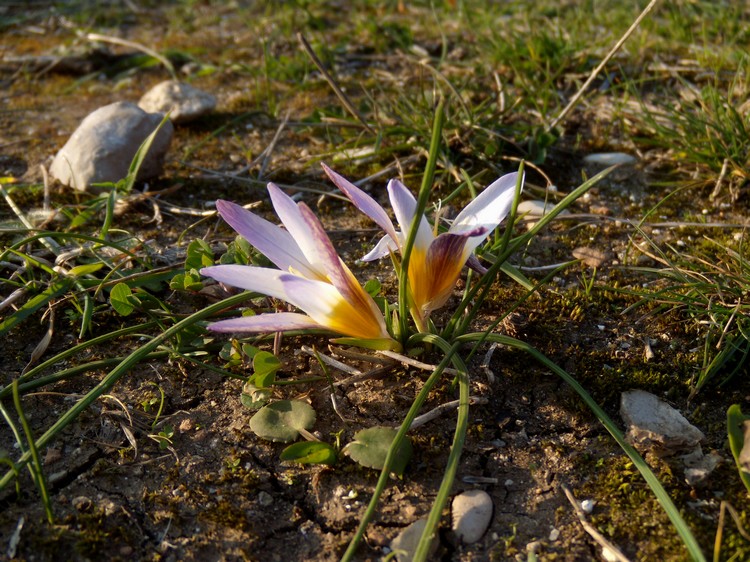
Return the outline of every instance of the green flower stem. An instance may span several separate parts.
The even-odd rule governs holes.
[[[408,270],[411,253],[417,234],[419,225],[424,213],[432,188],[442,135],[442,131],[445,117],[444,112],[444,101],[442,97],[435,112],[429,154],[417,199],[417,204],[411,226],[410,226],[407,238],[402,249],[400,266],[397,270],[399,277],[399,311],[400,333],[402,340],[408,333],[407,321],[410,304],[408,281]],[[413,315],[419,331],[423,330],[421,315],[421,311],[417,311]]]
[[[58,433],[71,423],[87,408],[103,394],[109,391],[116,382],[134,366],[157,348],[164,342],[190,326],[215,314],[227,308],[235,306],[258,294],[251,292],[243,292],[209,306],[193,314],[174,325],[133,352],[104,377],[102,381],[98,384],[54,423],[34,444],[37,449],[45,446],[56,437]],[[0,481],[0,489],[4,488],[14,477],[14,471],[8,471]],[[31,452],[26,452],[16,461],[16,466],[22,466],[28,463],[31,458]]]
[[[357,530],[341,560],[343,562],[350,562],[353,558],[369,523],[374,516],[380,497],[386,486],[390,476],[391,467],[398,451],[405,437],[425,400],[447,366],[451,361],[460,344],[456,343],[447,351],[445,356],[425,382],[423,387],[414,400],[391,445],[387,455],[372,497],[362,518]]]
[[[626,441],[623,434],[614,422],[602,409],[586,390],[567,372],[529,344],[511,337],[497,334],[471,333],[457,337],[456,342],[474,342],[478,340],[490,341],[524,351],[562,378],[583,400],[600,421],[637,468],[666,512],[679,535],[683,541],[692,560],[699,562],[705,562],[705,557],[698,543],[687,524],[656,476],[640,454]]]
[[[31,469],[32,477],[39,490],[49,524],[54,526],[54,518],[52,510],[50,497],[47,488],[43,470],[42,462],[29,425],[23,411],[18,390],[18,386],[17,381],[12,384],[14,404],[29,447],[29,453],[34,462],[28,467]],[[11,470],[11,475],[15,472]]]
[[[441,484],[429,514],[428,519],[411,562],[424,562],[429,555],[430,546],[435,535],[441,518],[443,509],[448,500],[458,468],[468,428],[470,396],[468,369],[459,355],[454,352],[458,349],[438,336],[431,334],[416,334],[410,341],[420,341],[433,344],[440,348],[445,354],[445,359],[450,359],[458,372],[459,396],[459,404],[453,441]]]

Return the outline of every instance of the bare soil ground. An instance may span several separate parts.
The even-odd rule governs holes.
[[[174,358],[141,363],[42,452],[57,524],[47,524],[39,496],[26,470],[0,495],[0,559],[12,551],[18,560],[336,560],[341,556],[370,498],[378,473],[344,459],[332,468],[300,466],[278,460],[282,445],[260,441],[246,426],[252,414],[240,402],[242,383]],[[499,348],[484,367],[480,356],[471,360],[472,392],[487,401],[471,408],[471,425],[454,492],[478,487],[490,493],[496,507],[489,529],[478,543],[460,546],[450,534],[450,515],[446,511],[434,560],[527,560],[531,548],[541,560],[599,560],[601,550],[584,531],[560,488],[566,484],[579,498],[597,501],[590,521],[634,560],[684,560],[686,555],[667,518],[636,471],[576,395],[559,380],[524,355]],[[748,505],[725,445],[725,411],[730,404],[747,402],[746,381],[724,389],[708,388],[688,405],[689,379],[699,370],[696,331],[679,318],[621,314],[634,298],[613,290],[585,291],[580,278],[593,273],[583,265],[569,268],[519,308],[502,329],[535,345],[575,376],[616,420],[620,392],[637,386],[667,398],[707,434],[704,450],[716,450],[727,459],[700,489],[686,485],[679,460],[647,457],[708,552],[713,542],[721,499],[730,499],[741,512]],[[193,50],[202,62],[223,65],[220,71],[191,81],[219,98],[216,114],[176,130],[166,173],[148,187],[153,190],[182,185],[164,198],[171,204],[203,210],[219,197],[242,202],[266,201],[262,188],[205,172],[233,173],[269,145],[284,112],[271,113],[258,92],[260,81],[225,63],[262,57],[261,46],[229,11],[210,25],[167,33],[166,13],[153,8],[111,24],[107,31],[164,50]],[[40,7],[39,16],[2,28],[0,176],[19,178],[25,184],[41,184],[41,170],[87,113],[114,100],[134,100],[167,76],[160,67],[140,68],[113,76],[45,67],[41,57],[77,43],[64,18]],[[534,266],[568,261],[573,249],[584,245],[607,253],[609,262],[596,273],[599,287],[637,287],[646,281],[622,265],[632,232],[614,219],[639,216],[665,194],[652,187],[652,171],[641,165],[598,186],[573,210],[587,218],[559,221],[515,261]],[[441,480],[455,421],[449,413],[414,433],[415,455],[402,479],[393,478],[357,559],[379,560],[400,530],[428,512]],[[282,395],[308,399],[317,412],[316,433],[329,441],[337,432],[345,443],[356,430],[378,424],[397,426],[427,375],[399,366],[380,378],[337,387],[338,407],[351,422],[343,424],[332,408],[327,385],[286,387]],[[309,117],[313,108],[337,103],[319,76],[303,86],[278,81],[272,87],[300,91],[283,97],[291,119],[266,167],[274,181],[330,189],[312,158],[327,139],[315,130],[292,125]],[[139,201],[118,217],[117,227],[129,231],[179,266],[172,252],[196,237],[228,242],[233,236],[226,226],[164,211],[157,226],[152,203]],[[341,254],[351,263],[378,236],[372,225],[340,201],[303,192],[302,196],[321,216]],[[103,369],[26,394],[22,403],[33,432],[39,435],[106,373]],[[3,386],[19,376],[47,325],[33,319],[0,342]],[[578,184],[583,169],[581,144],[567,145],[564,138],[545,162],[544,170],[563,191]],[[325,338],[283,339],[281,379],[321,374],[317,363],[299,350],[302,344],[325,346]],[[524,293],[507,282],[487,304],[477,325],[481,330]],[[78,342],[77,327],[59,313],[47,357]],[[162,448],[153,438],[154,409],[143,406],[163,391],[164,407],[159,423],[175,429],[170,447]],[[186,314],[212,302],[209,296],[165,291],[159,297]],[[70,364],[126,354],[137,341],[125,340],[70,360]],[[52,205],[80,205],[86,197],[53,184]],[[359,278],[381,277],[387,288],[394,283],[387,263],[356,269]],[[96,331],[116,330],[135,320],[110,313],[96,318]],[[429,396],[428,408],[456,398],[448,378]],[[39,189],[13,193],[27,213],[42,204]],[[585,111],[571,119],[570,135],[593,135]],[[0,448],[15,457],[19,450],[10,429],[0,428]],[[408,167],[410,185],[416,188],[421,161]],[[367,188],[383,202],[384,177]],[[277,57],[297,48],[292,37],[287,45],[274,45]],[[699,213],[704,203],[697,198],[678,203]],[[652,232],[658,240],[674,239],[673,232]],[[0,217],[7,221],[13,214],[3,205]],[[131,50],[110,45],[111,53],[122,54]],[[346,360],[364,371],[373,365]],[[342,72],[359,72],[339,60]]]

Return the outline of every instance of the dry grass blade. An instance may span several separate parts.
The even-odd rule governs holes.
[[[150,48],[139,43],[115,37],[94,33],[87,33],[85,36],[86,39],[93,42],[104,42],[132,48],[142,52],[152,57],[160,62],[169,72],[173,79],[177,80],[177,75],[173,65],[167,58]]]
[[[374,135],[376,134],[375,130],[370,126],[362,115],[355,107],[340,87],[332,76],[325,68],[322,62],[317,56],[309,43],[302,33],[298,33],[297,36],[303,48],[307,54],[326,80],[342,103],[345,107],[367,130]]]
[[[554,129],[564,120],[567,115],[576,105],[585,92],[601,71],[627,40],[646,16],[655,6],[659,0],[651,0],[631,26],[609,52],[595,69],[591,73],[588,78],[573,97],[568,104],[558,115],[552,122],[548,124],[545,130],[548,133]]]
[[[629,559],[612,543],[605,537],[592,525],[587,521],[585,513],[576,499],[570,490],[566,485],[562,485],[561,487],[574,510],[583,528],[602,549],[602,555],[604,559],[619,562],[629,562]]]
[[[49,316],[48,327],[44,335],[32,352],[30,359],[22,371],[21,375],[24,375],[41,357],[49,346],[54,332],[54,318],[55,318],[53,305],[49,304]]]

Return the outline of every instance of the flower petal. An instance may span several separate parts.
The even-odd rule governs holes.
[[[325,269],[329,281],[349,304],[358,309],[369,309],[369,315],[377,317],[382,321],[382,316],[371,296],[366,293],[354,276],[338,255],[319,220],[303,202],[299,207],[300,212],[308,227],[315,249],[318,253],[318,259]]]
[[[234,203],[222,200],[217,200],[216,204],[218,212],[227,223],[253,246],[268,258],[281,269],[287,271],[291,268],[295,269],[306,275],[314,275],[307,260],[290,233]]]
[[[442,306],[447,301],[464,265],[471,251],[466,249],[470,239],[486,232],[483,228],[479,228],[462,234],[446,233],[439,235],[431,245],[425,259],[421,271],[414,269],[410,266],[410,278],[415,304],[420,307],[425,316]]]
[[[391,203],[405,240],[416,212],[417,201],[408,189],[398,180],[394,179],[389,181],[388,190]],[[420,220],[414,248],[421,248],[425,253],[435,237],[434,236],[427,220],[422,216]]]
[[[318,281],[310,280],[300,277],[290,276],[284,280],[285,290],[289,297],[288,301],[293,303],[309,315],[314,321],[328,329],[349,336],[366,339],[390,338],[382,315],[376,307],[374,312],[370,307],[347,301],[336,289],[333,285]],[[369,298],[367,294],[361,291]]]
[[[225,333],[230,332],[268,332],[311,329],[318,329],[325,328],[317,323],[308,316],[303,314],[287,312],[269,313],[251,316],[229,319],[211,323],[207,328],[213,331]]]
[[[398,244],[394,243],[392,239],[388,234],[380,239],[380,241],[364,256],[360,259],[363,261],[373,261],[387,256],[392,252],[396,253],[399,249]]]
[[[462,210],[454,220],[449,232],[458,234],[480,227],[486,228],[488,234],[497,227],[509,212],[514,199],[518,173],[514,172],[503,176],[490,185]],[[481,239],[475,241],[474,247],[480,243]]]
[[[395,240],[396,238],[396,232],[391,220],[385,210],[372,197],[340,175],[331,169],[326,164],[321,163],[323,169],[330,179],[350,200],[359,210],[369,217],[389,235]]]
[[[290,274],[279,270],[252,266],[236,265],[220,265],[201,268],[200,273],[205,276],[210,277],[222,283],[247,290],[261,293],[276,298],[288,301],[282,280],[284,276],[289,276]]]

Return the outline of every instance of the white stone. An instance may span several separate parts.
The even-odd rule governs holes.
[[[550,212],[555,205],[554,201],[530,200],[524,200],[518,206],[517,213],[520,217],[524,215],[534,217],[541,217]],[[560,214],[569,214],[569,211],[565,210]]]
[[[216,98],[211,94],[196,88],[188,84],[172,80],[168,80],[158,84],[142,96],[138,104],[144,111],[150,112],[169,113],[170,119],[176,124],[186,123],[213,111],[216,105]]]
[[[636,163],[637,159],[631,155],[620,152],[610,152],[606,153],[593,153],[588,155],[583,159],[586,164],[592,164],[606,167],[618,164],[625,165],[631,165]]]
[[[493,503],[490,495],[481,490],[469,490],[456,496],[452,503],[452,528],[458,540],[466,544],[471,544],[478,541],[484,534],[488,527],[492,517],[493,509]]]
[[[674,408],[654,395],[642,390],[633,390],[622,393],[621,399],[620,414],[628,426],[628,438],[636,444],[646,447],[653,447],[657,453],[664,455],[673,454],[680,450],[693,449],[704,439],[703,433],[697,428],[691,424]]]
[[[87,116],[55,157],[50,168],[51,175],[62,183],[81,191],[90,191],[93,183],[116,182],[126,177],[132,160],[141,144],[158,126],[163,118],[162,114],[145,112],[134,104],[127,102],[118,102],[100,108]],[[158,176],[162,171],[164,158],[173,135],[173,125],[167,121],[158,132],[139,170],[138,179],[143,180]]]

